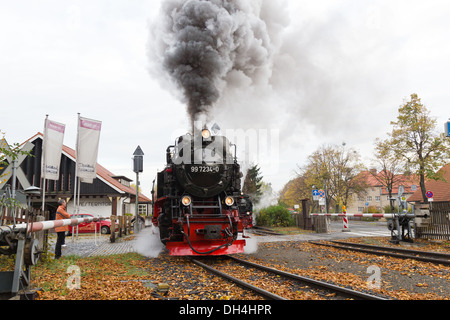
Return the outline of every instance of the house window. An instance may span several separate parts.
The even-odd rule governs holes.
[[[358,201],[365,201],[365,198],[361,196],[358,196]]]
[[[411,185],[411,191],[417,191],[417,185]]]
[[[147,205],[145,204],[139,204],[138,207],[139,215],[143,215],[146,216],[147,214]]]
[[[367,196],[367,200],[368,202],[372,201],[372,196]]]
[[[360,213],[364,212],[364,207],[358,207],[358,212]]]
[[[379,196],[375,196],[375,201],[379,201],[377,202],[381,201],[381,197]]]

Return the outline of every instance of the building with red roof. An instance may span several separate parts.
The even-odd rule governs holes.
[[[360,172],[354,180],[363,188],[358,192],[353,193],[347,207],[347,213],[360,213],[367,212],[369,207],[375,208],[377,211],[382,212],[384,208],[390,205],[390,199],[384,176],[384,172],[373,169],[374,170]],[[418,188],[419,180],[417,176],[413,175],[395,175],[391,193],[392,198],[398,199],[399,193],[399,187],[403,191],[402,196],[407,198],[413,194]]]
[[[87,213],[97,216],[107,217],[113,215],[123,215],[129,213],[134,215],[135,209],[136,190],[130,186],[131,179],[124,176],[117,176],[98,163],[96,171],[96,177],[91,184],[85,183],[80,183],[80,213]],[[63,144],[59,176],[59,180],[46,180],[45,200],[46,208],[51,214],[56,211],[58,198],[64,198],[68,202],[68,206],[67,210],[70,214],[74,213],[73,199],[74,191],[76,156],[75,150],[64,145]],[[32,156],[28,156],[19,164],[20,172],[16,180],[17,190],[23,190],[31,186],[42,188],[43,186],[41,175],[41,161],[43,137],[43,133],[38,133],[22,144],[30,143],[32,148],[30,152]],[[139,192],[139,212],[147,215],[151,213],[151,200],[143,194]],[[33,206],[37,208],[41,206],[42,202],[42,195],[32,197]],[[4,189],[7,184],[12,184],[12,177],[4,181],[0,181],[0,190]]]
[[[425,181],[425,187],[427,192],[431,191],[433,195],[433,201],[438,202],[450,202],[450,163],[440,169],[439,172],[443,180],[433,180],[429,179]],[[421,189],[419,186],[417,191],[407,199],[408,202],[412,202],[419,203],[424,202]]]

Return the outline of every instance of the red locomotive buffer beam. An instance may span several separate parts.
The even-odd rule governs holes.
[[[209,219],[210,221],[188,221],[183,224],[183,231],[184,241],[169,242],[165,245],[171,256],[190,256],[213,255],[225,255],[244,252],[245,240],[237,240],[230,229],[231,225],[228,221],[224,223],[224,220],[216,219]]]
[[[214,255],[218,256],[221,255],[225,255],[244,252],[245,240],[236,240],[230,245],[225,245],[223,241],[212,241],[198,241],[190,245],[186,242],[168,242],[165,247],[168,249],[171,256],[191,256]]]

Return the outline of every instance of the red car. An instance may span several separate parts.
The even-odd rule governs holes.
[[[111,221],[109,220],[102,220],[100,221],[93,222],[87,223],[82,223],[78,225],[78,233],[94,233],[95,231],[95,225],[96,227],[97,232],[101,232],[101,234],[108,234],[110,233],[111,225]],[[93,215],[89,214],[79,214],[79,215],[75,217],[75,215],[71,215],[71,218],[90,218],[94,217]],[[76,234],[76,226],[69,226],[69,234],[72,234],[72,228]]]

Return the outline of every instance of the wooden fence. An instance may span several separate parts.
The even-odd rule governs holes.
[[[110,243],[114,243],[116,239],[116,237],[121,237],[127,235],[131,233],[131,221],[133,217],[131,216],[111,216],[111,228]],[[116,234],[117,231],[117,236]]]
[[[15,208],[3,207],[0,213],[0,225],[11,225],[15,222],[16,224],[23,223],[27,223],[27,209],[16,207]],[[38,216],[40,221],[45,220],[48,220],[48,212],[43,213],[41,210],[34,209],[32,215],[33,221],[37,221]]]
[[[431,217],[427,226],[420,226],[416,227],[416,238],[450,240],[450,202],[432,202],[429,207],[429,211]]]
[[[49,215],[48,211],[43,212],[40,210],[34,209],[31,215],[26,209],[19,207],[10,208],[8,207],[2,207],[0,211],[0,226],[10,225],[17,224],[26,223],[29,215],[29,222],[35,222],[44,221],[48,220]],[[43,231],[33,232],[32,237],[34,239],[38,239],[40,247],[44,250],[47,250],[48,244],[48,230]]]

